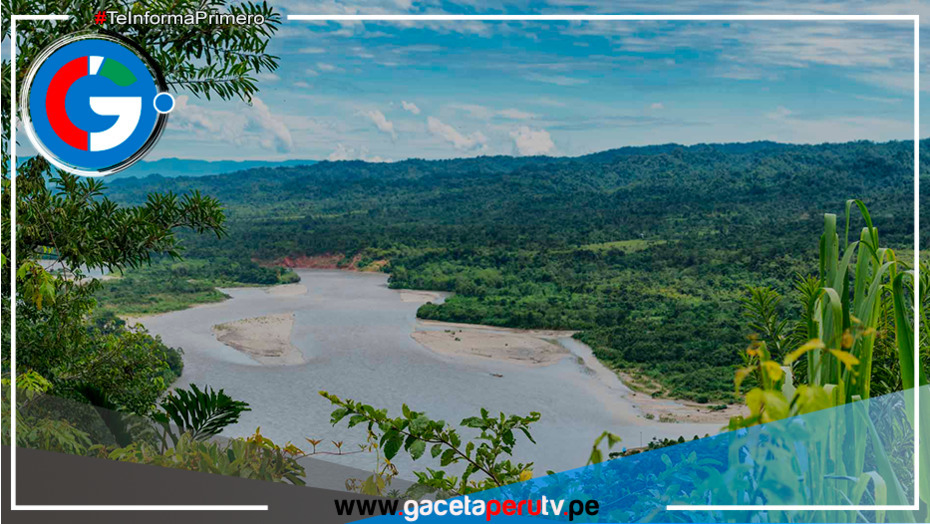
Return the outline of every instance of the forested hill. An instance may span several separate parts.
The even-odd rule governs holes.
[[[189,257],[245,256],[272,263],[287,256],[342,253],[363,263],[386,259],[394,286],[452,290],[458,294],[442,306],[423,306],[421,317],[512,326],[581,329],[604,361],[658,378],[670,394],[713,399],[732,389],[732,370],[747,334],[737,305],[748,285],[770,284],[789,294],[794,274],[814,272],[823,212],[842,213],[847,198],[865,199],[885,245],[901,248],[911,245],[913,226],[913,142],[794,145],[758,142],[743,144],[629,147],[573,158],[527,157],[489,157],[431,161],[414,159],[395,163],[323,162],[308,166],[251,169],[217,176],[113,180],[108,193],[119,202],[141,202],[149,191],[199,191],[218,198],[228,207],[229,237],[187,239]]]
[[[444,246],[451,242],[481,245],[523,245],[568,246],[646,236],[674,237],[697,227],[736,227],[771,223],[774,227],[794,224],[814,232],[820,224],[805,217],[833,209],[852,196],[870,197],[876,213],[890,215],[894,207],[912,200],[912,149],[908,142],[799,146],[761,142],[744,144],[682,146],[670,145],[618,149],[576,158],[522,157],[485,157],[439,161],[409,160],[395,163],[325,162],[309,166],[255,169],[208,177],[163,179],[156,177],[112,181],[111,194],[123,201],[142,201],[148,191],[199,189],[226,204],[234,227],[244,218],[263,231],[253,253],[262,258],[332,251],[349,251],[369,247],[391,247],[396,244]],[[893,223],[882,224],[884,233],[899,242],[913,229],[907,217],[897,216]],[[686,219],[690,222],[684,229],[679,221]]]

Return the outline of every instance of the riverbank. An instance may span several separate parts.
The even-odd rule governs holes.
[[[632,391],[627,397],[643,414],[644,418],[662,423],[694,423],[703,424],[707,423],[718,424],[722,427],[727,426],[731,418],[738,415],[748,416],[749,412],[748,408],[741,404],[701,404],[685,400],[656,397],[640,392]]]
[[[668,424],[687,423],[727,425],[732,416],[748,414],[748,409],[740,404],[723,405],[710,403],[705,404],[659,396],[640,389],[640,385],[630,375],[608,367],[594,356],[590,349],[578,340],[574,343],[587,349],[582,356],[568,349],[564,343],[577,332],[564,330],[528,330],[482,325],[446,322],[418,319],[410,337],[435,353],[465,362],[476,361],[517,364],[529,367],[548,366],[573,357],[586,375],[612,389],[612,395],[629,402],[638,411],[638,417],[650,423]],[[504,378],[504,374],[493,374]]]
[[[139,317],[186,309],[196,305],[222,302],[230,297],[219,288],[267,286],[273,284],[288,284],[297,282],[300,278],[293,271],[280,268],[262,268],[252,262],[234,261],[227,259],[189,259],[178,262],[160,258],[149,264],[112,275],[120,277],[106,279],[97,274],[89,274],[100,282],[94,297],[98,303],[98,310],[112,312],[122,317]]]
[[[420,346],[443,358],[468,363],[490,365],[489,375],[500,378],[507,374],[498,365],[517,365],[528,368],[547,367],[572,358],[572,353],[560,343],[577,332],[565,330],[526,330],[483,325],[416,319],[408,337]],[[593,356],[582,364],[588,374],[592,368],[604,368],[600,381],[608,374],[617,379],[624,387],[610,394],[621,397],[635,408],[637,418],[649,423],[661,424],[688,423],[726,425],[732,416],[747,413],[743,404],[698,403],[661,396],[636,377],[622,370],[611,369]],[[291,339],[296,323],[293,312],[234,320],[212,325],[211,333],[217,341],[263,366],[292,366],[307,363],[304,355]],[[449,295],[445,292],[402,289],[386,289],[399,303],[414,306],[428,302],[439,303]],[[263,287],[251,287],[271,299],[299,300],[311,294],[304,282]],[[233,288],[222,288],[223,301],[189,305],[188,312],[205,308],[222,308]],[[128,324],[147,323],[154,315],[120,315]],[[364,275],[380,280],[377,273],[338,270],[342,273]]]
[[[278,296],[289,296],[304,295],[309,291],[305,285],[298,283],[294,283],[292,284],[282,284],[264,288],[267,294]]]
[[[226,323],[214,325],[212,330],[217,340],[246,354],[259,363],[268,366],[300,365],[306,362],[301,351],[291,343],[291,334],[293,330],[295,317],[294,313],[284,313],[244,319]]]
[[[360,252],[349,258],[343,253],[327,253],[316,255],[304,255],[286,256],[268,263],[258,262],[269,267],[279,266],[292,269],[336,270],[370,272],[380,272],[390,262],[386,259],[366,260]]]
[[[531,430],[536,446],[521,438],[515,449],[515,460],[536,463],[540,469],[565,470],[585,465],[592,441],[606,430],[620,436],[627,447],[651,441],[717,433],[724,423],[701,423],[683,416],[675,423],[662,423],[637,405],[639,401],[612,371],[606,369],[583,344],[564,331],[523,332],[504,328],[458,324],[448,325],[416,320],[416,310],[425,299],[434,300],[422,293],[415,301],[405,301],[400,290],[389,288],[385,273],[298,270],[306,292],[294,285],[277,293],[274,288],[223,288],[232,298],[223,302],[144,318],[143,324],[169,346],[184,348],[184,371],[177,386],[192,384],[225,389],[228,394],[249,403],[253,410],[243,415],[239,423],[223,432],[227,436],[249,436],[260,426],[264,435],[276,441],[305,442],[305,438],[342,442],[347,446],[364,443],[365,433],[357,427],[332,426],[329,422],[333,406],[317,393],[323,390],[386,410],[393,416],[405,406],[454,423],[486,409],[493,413],[523,414],[539,411],[542,419]],[[478,356],[456,356],[431,350],[410,336],[417,331],[438,331],[442,336],[444,329],[525,336],[554,341],[568,351],[554,350],[559,357],[549,365],[529,364]],[[313,365],[258,365],[254,357],[218,339],[211,327],[230,323],[249,331],[262,327],[246,320],[278,315],[293,316],[290,330],[290,342]],[[394,461],[403,474],[439,465],[426,456],[415,463],[400,454]],[[370,456],[359,454],[332,459],[354,468],[370,468]]]
[[[425,320],[418,320],[416,329],[410,334],[413,339],[436,353],[457,358],[474,359],[488,359],[494,361],[516,363],[529,366],[547,366],[572,355],[568,350],[556,342],[558,338],[571,336],[574,332],[568,331],[520,330],[489,326],[442,322]]]
[[[748,416],[749,410],[743,403],[725,402],[721,401],[715,402],[700,403],[689,400],[669,397],[663,394],[665,388],[640,374],[634,374],[625,370],[610,368],[631,390],[629,398],[651,420],[657,420],[661,422],[693,422],[702,423],[709,422],[727,425],[730,419],[739,415]]]

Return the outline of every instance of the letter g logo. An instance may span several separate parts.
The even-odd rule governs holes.
[[[52,45],[39,56],[27,75],[21,102],[22,114],[26,132],[36,149],[55,166],[70,172],[87,176],[102,176],[124,169],[142,157],[157,141],[167,121],[167,114],[173,107],[173,98],[167,93],[162,75],[145,53],[127,41],[115,36],[92,33],[65,37]]]

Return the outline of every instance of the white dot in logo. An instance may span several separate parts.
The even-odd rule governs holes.
[[[169,92],[160,92],[154,98],[153,103],[155,110],[159,113],[163,114],[171,112],[175,106],[175,99]]]

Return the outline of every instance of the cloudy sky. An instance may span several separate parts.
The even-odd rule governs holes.
[[[532,155],[576,155],[628,145],[766,140],[807,143],[911,138],[913,126],[913,26],[911,22],[489,22],[351,23],[285,21],[269,49],[281,58],[279,71],[259,77],[261,92],[251,105],[201,100],[181,93],[165,137],[149,158],[167,157],[219,159],[334,159],[397,160],[411,157],[442,158],[495,154]],[[498,2],[467,0],[463,2],[392,0],[357,2],[328,0],[317,2],[272,2],[286,14],[405,13],[658,13],[656,4],[587,0],[513,0],[504,11]],[[772,2],[721,2],[690,0],[673,4],[675,13],[754,13],[913,14],[928,10],[917,2],[800,4]]]

